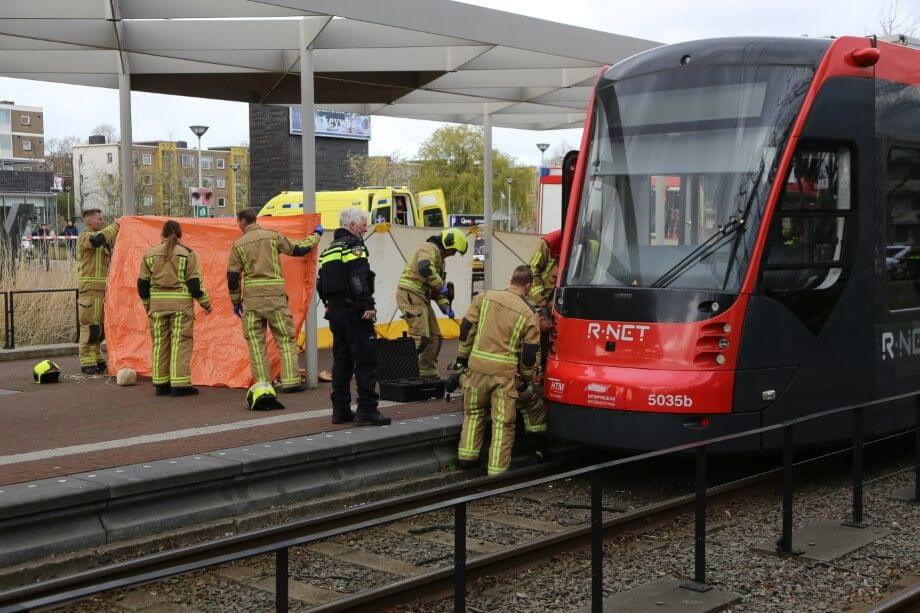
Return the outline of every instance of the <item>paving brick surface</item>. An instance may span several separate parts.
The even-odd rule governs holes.
[[[321,383],[319,389],[279,397],[287,408],[277,412],[251,412],[246,409],[243,389],[202,388],[199,396],[185,398],[155,397],[149,379],[142,379],[136,387],[118,387],[112,377],[86,378],[80,376],[76,356],[56,358],[64,373],[61,383],[54,385],[35,385],[30,378],[34,360],[11,361],[0,364],[0,389],[15,390],[21,393],[0,396],[0,485],[53,477],[104,468],[200,453],[354,426],[350,425],[333,426],[329,418],[323,416],[161,441],[136,444],[119,448],[62,455],[23,462],[5,463],[3,458],[7,456],[237,422],[294,413],[330,409],[329,383]],[[408,418],[449,412],[461,407],[456,400],[450,405],[443,400],[389,406],[381,410],[395,419]],[[455,343],[446,343],[441,352],[443,369],[455,354]],[[320,369],[329,369],[329,351],[320,351]]]

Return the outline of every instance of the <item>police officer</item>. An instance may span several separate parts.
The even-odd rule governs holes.
[[[197,255],[190,249],[178,242],[182,236],[181,224],[173,220],[167,220],[161,230],[162,242],[148,250],[142,258],[138,281],[138,292],[148,315],[152,345],[151,366],[155,395],[183,396],[197,394],[198,390],[191,385],[190,363],[193,349],[193,331],[195,316],[193,299],[197,301],[208,315],[211,311],[210,299],[203,288]]]
[[[490,416],[484,411],[491,408],[492,436],[488,457],[488,475],[495,475],[509,470],[515,431],[516,404],[520,390],[533,385],[540,351],[540,328],[537,315],[525,299],[534,283],[530,266],[522,265],[515,269],[509,287],[505,290],[490,290],[477,295],[460,323],[460,343],[456,367],[466,370],[463,378],[464,400],[464,418],[458,450],[461,468],[477,466],[484,433],[484,421]]]
[[[287,393],[303,391],[296,352],[294,326],[285,291],[280,255],[300,257],[307,254],[318,244],[323,228],[319,224],[312,235],[301,241],[292,241],[276,231],[264,229],[256,223],[256,211],[246,208],[237,213],[238,226],[244,234],[235,241],[230,251],[227,276],[229,292],[235,314],[242,319],[244,336],[248,342],[252,375],[255,382],[271,382],[271,374],[266,348],[266,326],[270,329],[281,358],[281,391]]]
[[[80,343],[79,356],[82,373],[87,375],[102,374],[106,372],[107,364],[101,350],[101,343],[104,338],[104,305],[107,279],[112,249],[119,230],[118,221],[107,225],[101,211],[97,209],[86,209],[82,214],[86,229],[77,236],[77,276],[79,295]]]
[[[529,262],[534,279],[528,299],[535,307],[541,308],[550,304],[555,290],[558,264],[562,235],[562,230],[557,230],[542,236],[537,247]]]
[[[335,230],[333,242],[321,254],[319,260],[319,277],[317,285],[320,297],[326,308],[325,318],[329,321],[333,340],[332,388],[331,399],[333,407],[332,424],[351,422],[356,419],[359,423],[375,425],[388,425],[392,420],[378,411],[378,396],[375,390],[377,359],[375,340],[376,336],[373,322],[376,313],[374,298],[374,275],[369,266],[368,253],[363,241],[367,226],[367,215],[356,206],[341,210],[339,228]],[[352,412],[350,385],[353,374],[356,381],[358,397],[356,414]]]
[[[465,254],[467,250],[467,238],[459,228],[447,228],[438,235],[429,237],[408,261],[398,282],[396,297],[397,304],[407,322],[409,334],[414,339],[418,356],[419,376],[433,378],[438,377],[438,365],[437,360],[442,340],[435,313],[431,306],[432,293],[437,296],[437,303],[442,312],[452,320],[455,315],[447,298],[448,287],[444,280],[444,258],[458,253]]]

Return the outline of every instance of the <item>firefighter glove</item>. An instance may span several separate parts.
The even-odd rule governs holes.
[[[241,303],[238,303],[233,305],[233,313],[238,317],[242,318],[243,312],[243,307]]]
[[[449,288],[447,284],[443,284],[439,291],[440,296],[447,297],[449,290]]]
[[[314,230],[314,233],[320,236],[322,236],[324,232],[324,228],[321,224],[317,224]]]

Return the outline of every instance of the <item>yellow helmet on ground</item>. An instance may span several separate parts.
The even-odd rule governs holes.
[[[34,382],[38,384],[51,383],[55,383],[59,381],[60,373],[60,367],[54,362],[49,360],[45,360],[35,365],[33,369],[33,374]]]
[[[264,381],[257,382],[248,389],[246,398],[249,409],[255,411],[262,411],[284,409],[284,407],[277,399],[276,393],[271,383]]]
[[[455,250],[462,255],[465,254],[468,248],[468,244],[467,239],[463,231],[457,228],[447,228],[440,233],[440,240],[442,247],[446,250],[451,249]]]

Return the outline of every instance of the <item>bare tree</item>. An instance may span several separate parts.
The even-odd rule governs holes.
[[[356,187],[373,185],[386,186],[408,186],[413,193],[417,189],[416,184],[420,171],[420,165],[402,158],[396,153],[386,156],[349,155],[347,160],[348,168],[347,173]]]
[[[52,138],[47,141],[45,156],[47,160],[50,171],[57,176],[63,177],[65,181],[65,185],[73,186],[73,155],[72,150],[73,146],[81,143],[81,139],[77,136],[68,136],[61,138]]]
[[[901,0],[889,0],[883,4],[879,14],[879,20],[878,24],[882,34],[887,36],[902,35],[910,37],[915,36],[920,30],[920,14],[912,14],[905,10]]]
[[[560,167],[566,154],[570,151],[576,148],[576,147],[570,144],[567,140],[564,139],[553,148],[547,160],[547,165],[551,167]]]
[[[100,135],[105,137],[107,143],[115,143],[118,139],[118,134],[113,126],[107,123],[103,123],[98,125],[91,130],[91,135]]]

